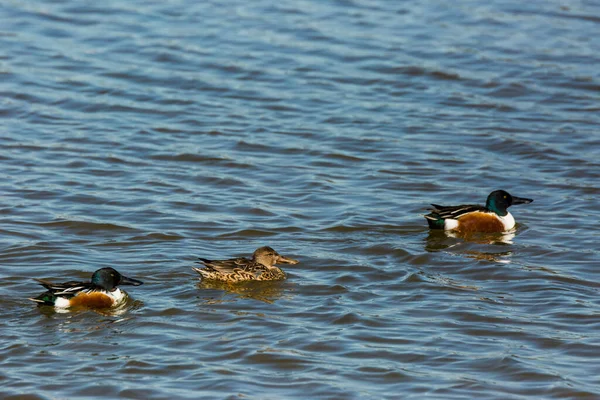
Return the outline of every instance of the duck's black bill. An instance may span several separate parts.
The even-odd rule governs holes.
[[[124,277],[126,276],[121,276],[121,280],[119,284],[122,285],[129,285],[138,286],[143,284],[143,282],[132,278]]]
[[[533,199],[523,198],[512,196],[512,204],[514,205],[523,204],[527,204],[533,202]]]

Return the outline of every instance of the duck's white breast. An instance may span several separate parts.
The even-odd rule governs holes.
[[[55,301],[54,303],[54,307],[57,308],[68,308],[70,305],[70,300],[66,298],[62,297],[58,297]]]
[[[123,301],[127,298],[127,296],[126,292],[123,291],[118,288],[117,287],[114,291],[110,292],[109,293],[111,297],[113,297],[115,304],[115,305],[122,302]]]
[[[514,218],[509,211],[506,216],[498,216],[498,217],[504,225],[504,227],[505,231],[512,229],[515,225],[516,223]]]
[[[457,220],[455,219],[445,219],[444,222],[444,230],[453,230],[457,228],[459,224]]]

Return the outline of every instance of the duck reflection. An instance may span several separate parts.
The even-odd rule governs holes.
[[[443,251],[450,251],[458,253],[474,259],[507,264],[511,262],[510,258],[512,255],[512,250],[501,250],[503,247],[511,245],[515,236],[516,230],[513,230],[501,233],[464,233],[453,231],[430,230],[425,242],[425,250],[430,252]],[[475,249],[473,245],[478,245]]]
[[[234,283],[211,280],[203,280],[196,285],[201,289],[208,289],[219,290],[234,294],[240,298],[249,298],[271,304],[283,296],[285,287],[285,281],[254,281],[238,283]],[[213,303],[216,301],[214,298],[209,301]]]
[[[68,309],[60,309],[53,307],[45,306],[39,307],[39,313],[45,318],[41,322],[44,327],[44,331],[52,337],[51,331],[55,333],[57,338],[62,334],[93,332],[99,331],[105,333],[108,337],[119,336],[124,332],[133,329],[133,325],[127,324],[127,321],[135,319],[135,316],[131,316],[130,312],[143,306],[141,301],[135,300],[117,307],[101,309],[85,307],[72,307]],[[59,344],[59,340],[51,345]]]
[[[69,314],[73,316],[85,313],[92,312],[102,316],[111,317],[120,317],[124,315],[129,311],[133,309],[138,309],[143,306],[143,302],[139,300],[135,300],[127,299],[126,302],[114,307],[108,308],[95,308],[83,306],[78,306],[67,308],[58,308],[50,306],[41,306],[39,309],[40,313],[48,317],[58,314]]]

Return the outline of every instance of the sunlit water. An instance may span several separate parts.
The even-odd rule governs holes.
[[[0,6],[0,208],[2,215],[0,242],[0,397],[26,399],[113,397],[142,399],[305,398],[356,399],[421,398],[600,398],[600,262],[598,244],[600,161],[600,6],[592,2],[459,2],[325,1],[123,1],[93,2],[65,1],[4,1]],[[100,312],[85,310],[57,313],[26,300],[42,291],[33,279],[88,280],[93,271],[106,265],[145,282],[141,287],[124,287],[132,297],[124,308]],[[510,209],[519,224],[511,234],[464,237],[429,231],[423,215],[429,204],[482,203],[494,188],[536,200]],[[191,268],[198,257],[214,258],[247,255],[263,244],[301,262],[285,268],[287,281],[234,287],[201,282]]]

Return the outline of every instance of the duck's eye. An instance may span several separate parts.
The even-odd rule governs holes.
[[[508,198],[506,197],[508,196],[504,196],[504,199]]]

